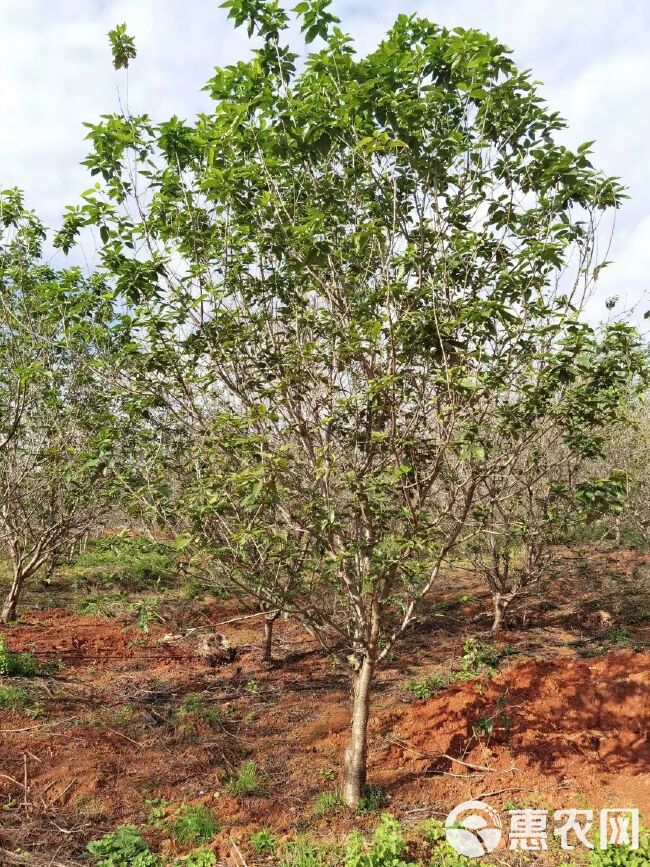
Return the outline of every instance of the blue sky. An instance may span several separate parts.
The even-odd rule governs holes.
[[[73,203],[90,182],[79,164],[86,152],[82,123],[118,109],[118,89],[125,94],[126,76],[112,69],[106,34],[116,23],[125,22],[136,40],[138,56],[129,73],[129,105],[133,111],[146,111],[158,120],[175,113],[186,118],[207,107],[207,96],[199,91],[216,65],[223,65],[246,55],[247,43],[244,33],[233,30],[217,0],[0,0],[0,186],[18,185],[49,225],[57,226],[65,204]],[[478,27],[493,33],[513,49],[516,61],[544,83],[543,94],[569,121],[567,144],[596,139],[594,162],[607,172],[620,175],[629,188],[631,199],[618,214],[614,243],[610,256],[616,263],[604,271],[589,307],[591,317],[604,315],[604,299],[616,293],[622,300],[621,305],[636,306],[637,320],[650,306],[650,99],[650,4],[645,0],[421,0],[334,0],[332,7],[363,53],[371,49],[399,12],[417,12],[448,26]]]

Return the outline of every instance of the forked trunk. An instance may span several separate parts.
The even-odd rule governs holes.
[[[345,804],[352,807],[358,806],[366,784],[367,744],[367,728],[369,712],[369,703],[375,662],[365,655],[361,667],[355,676],[353,689],[351,731],[349,740],[344,759],[344,776],[342,790],[342,797]]]
[[[22,591],[24,580],[24,574],[20,571],[16,571],[8,594],[5,600],[0,618],[0,622],[4,623],[8,623],[16,619],[16,611],[18,602]]]

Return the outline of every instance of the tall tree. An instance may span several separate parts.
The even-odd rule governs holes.
[[[409,624],[428,592],[441,581],[443,563],[470,531],[478,489],[534,442],[540,419],[578,373],[586,326],[578,325],[578,310],[593,276],[595,228],[604,211],[619,205],[622,187],[590,166],[588,143],[573,152],[555,141],[563,119],[546,108],[528,74],[517,69],[503,44],[478,30],[448,30],[421,18],[401,15],[376,50],[360,58],[322,0],[300,2],[295,11],[308,43],[319,37],[322,47],[300,59],[284,42],[290,18],[275,0],[227,0],[230,17],[260,39],[249,60],[218,70],[207,85],[213,109],[190,124],[175,117],[157,124],[147,116],[114,115],[89,128],[92,150],[85,163],[101,184],[68,212],[57,242],[67,249],[83,225],[99,230],[104,266],[128,305],[137,334],[128,357],[134,384],[163,415],[184,427],[197,481],[182,505],[200,543],[218,557],[245,591],[296,616],[322,643],[351,662],[353,720],[342,773],[345,802],[357,804],[365,785],[369,704],[374,674]],[[270,571],[293,580],[268,581]],[[248,568],[263,555],[264,570]]]

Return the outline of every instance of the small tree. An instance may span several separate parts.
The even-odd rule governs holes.
[[[22,589],[28,580],[96,521],[104,508],[112,425],[109,402],[100,388],[94,367],[98,362],[97,351],[112,313],[97,281],[83,279],[76,269],[58,273],[40,263],[41,243],[46,233],[37,218],[25,209],[19,191],[0,192],[0,396],[3,427],[0,454],[0,550],[10,559],[13,578],[0,615],[2,622],[13,621]]]
[[[197,482],[182,502],[198,540],[248,593],[296,617],[329,649],[350,661],[353,685],[351,734],[344,762],[343,795],[347,804],[357,804],[365,784],[369,704],[373,677],[440,576],[443,564],[470,531],[478,490],[515,461],[523,437],[577,378],[584,327],[577,324],[579,304],[592,279],[595,225],[604,210],[618,206],[622,188],[591,168],[586,144],[573,153],[553,139],[565,123],[545,107],[527,73],[519,72],[500,42],[474,30],[447,30],[421,18],[401,16],[375,51],[359,59],[323,1],[301,3],[295,8],[308,43],[319,36],[323,44],[298,67],[296,54],[281,42],[290,19],[275,1],[227,0],[230,16],[262,40],[248,60],[218,71],[208,85],[214,108],[191,125],[176,118],[155,125],[147,116],[109,116],[89,129],[92,151],[85,163],[104,183],[68,212],[57,242],[66,249],[84,224],[100,229],[104,265],[131,311],[135,337],[128,357],[134,385],[168,417],[185,424]],[[249,568],[263,550],[264,570]]]

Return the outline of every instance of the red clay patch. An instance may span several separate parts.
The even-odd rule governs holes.
[[[40,717],[17,711],[1,711],[0,791],[4,805],[0,846],[44,853],[56,848],[76,858],[89,840],[124,822],[146,823],[151,799],[164,798],[174,805],[203,800],[213,807],[225,826],[221,836],[235,835],[242,839],[265,824],[285,833],[302,827],[317,835],[338,837],[353,827],[375,822],[341,812],[318,818],[311,808],[317,794],[334,788],[347,735],[349,687],[346,677],[295,624],[277,622],[276,667],[270,670],[259,663],[259,626],[250,620],[218,627],[239,650],[234,662],[210,668],[188,640],[172,646],[160,643],[163,632],[177,628],[170,622],[148,634],[118,620],[78,616],[62,608],[26,615],[23,624],[4,631],[11,651],[35,651],[42,661],[62,660],[65,666],[52,678],[24,682],[43,709]],[[501,808],[508,802],[551,809],[575,806],[638,806],[646,826],[650,819],[650,654],[625,651],[577,660],[558,606],[543,627],[538,623],[506,637],[515,646],[536,657],[507,663],[495,679],[484,678],[452,686],[425,702],[408,702],[404,684],[411,678],[458,657],[466,634],[452,617],[416,628],[407,638],[391,668],[381,671],[373,699],[369,763],[369,780],[385,788],[392,812],[411,820],[446,814],[459,801],[480,797]],[[243,761],[253,759],[263,772],[267,793],[236,799],[225,793],[224,783]],[[218,625],[233,616],[232,610],[217,602],[201,611],[201,622]],[[205,709],[221,714],[223,725],[200,714],[180,714],[189,695],[198,695]],[[145,830],[156,846],[163,843],[159,830]],[[474,614],[461,614],[466,628]],[[624,563],[626,573],[634,568],[630,557]]]

